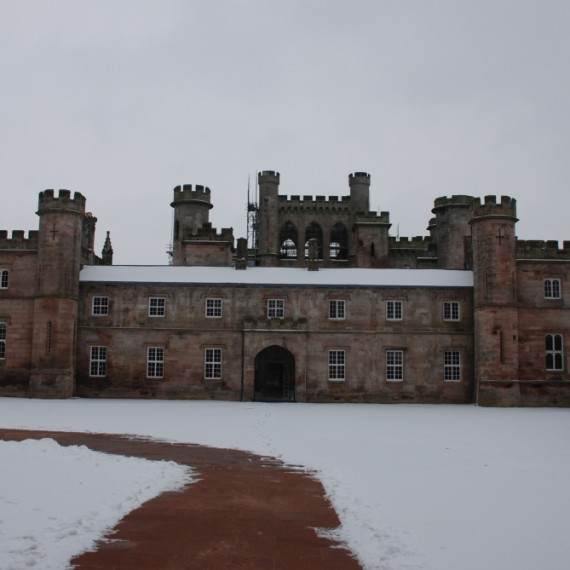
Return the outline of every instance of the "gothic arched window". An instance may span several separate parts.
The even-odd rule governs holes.
[[[317,239],[317,259],[323,259],[323,233],[320,225],[313,221],[307,228],[305,232],[305,258],[308,259],[309,255],[309,240],[313,238]]]
[[[281,227],[279,240],[280,244],[280,257],[286,259],[297,259],[297,252],[298,234],[297,229],[291,221],[288,221]]]
[[[330,259],[345,260],[348,258],[348,233],[343,223],[337,222],[333,227],[331,231],[330,242]]]

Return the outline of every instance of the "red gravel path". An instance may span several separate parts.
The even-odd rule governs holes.
[[[178,492],[166,492],[125,516],[114,529],[109,539],[98,544],[96,551],[82,554],[71,561],[75,568],[82,570],[108,569],[127,570],[180,570],[185,569],[218,570],[354,570],[362,568],[348,552],[336,543],[316,535],[314,528],[332,529],[339,525],[339,520],[325,497],[321,483],[303,471],[289,468],[277,460],[234,450],[218,449],[188,444],[173,444],[114,435],[12,430],[0,430],[0,439],[13,440],[52,438],[62,445],[83,445],[97,451],[156,460],[165,459],[193,467],[200,480]]]

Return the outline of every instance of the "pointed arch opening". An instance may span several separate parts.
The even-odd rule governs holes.
[[[331,231],[329,257],[334,260],[344,260],[348,259],[348,233],[345,225],[341,222],[337,222],[333,227]]]
[[[306,228],[305,235],[305,240],[304,255],[305,259],[309,259],[309,240],[313,238],[317,239],[317,259],[322,260],[323,258],[323,234],[321,226],[317,222],[313,222]]]
[[[280,244],[280,257],[283,259],[297,259],[297,252],[298,234],[296,226],[290,221],[288,221],[281,227],[279,240]]]

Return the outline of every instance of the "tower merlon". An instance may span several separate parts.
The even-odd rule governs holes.
[[[258,173],[258,183],[260,184],[267,183],[271,183],[279,185],[280,181],[280,173],[276,171],[269,170],[265,170]]]
[[[472,219],[474,220],[480,218],[509,218],[518,221],[516,217],[516,199],[506,196],[500,196],[500,202],[498,202],[496,196],[492,195],[484,196],[484,202],[482,203],[480,198],[473,199],[472,208]]]
[[[174,199],[170,206],[175,207],[182,203],[194,203],[207,204],[210,209],[213,207],[211,203],[211,189],[202,185],[195,185],[194,187],[190,184],[174,187]]]
[[[365,172],[355,172],[350,174],[349,175],[349,186],[352,186],[354,184],[361,184],[370,185],[371,175]]]
[[[38,214],[49,211],[72,212],[85,214],[86,198],[80,193],[76,191],[73,195],[73,199],[71,196],[71,191],[63,189],[59,190],[58,196],[55,196],[55,193],[53,189],[48,189],[39,193],[38,210]]]
[[[442,208],[457,207],[462,207],[469,208],[472,204],[474,200],[474,197],[467,195],[453,195],[450,197],[445,196],[436,198],[434,202],[434,207],[431,212],[435,214],[436,212]]]

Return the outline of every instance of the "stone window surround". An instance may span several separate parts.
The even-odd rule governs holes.
[[[109,313],[109,297],[105,296],[93,296],[92,301],[92,316],[107,316]]]
[[[443,321],[461,321],[461,302],[452,300],[443,301]]]
[[[205,306],[205,318],[222,318],[222,298],[215,298],[211,297],[206,299]]]
[[[445,382],[461,382],[461,350],[448,348],[443,351],[443,364],[444,372],[443,377]]]
[[[329,299],[329,320],[344,320],[346,316],[346,301],[342,299]]]
[[[284,299],[280,298],[271,298],[267,300],[267,319],[273,319],[277,318],[282,319],[284,318],[284,309],[285,303]]]
[[[544,299],[561,299],[561,280],[558,278],[549,278],[544,280]]]
[[[386,320],[393,320],[398,321],[403,320],[403,301],[395,299],[390,299],[385,301],[386,311]]]
[[[8,289],[9,283],[9,270],[6,268],[0,268],[0,289]]]
[[[403,372],[404,370],[404,349],[391,349],[386,349],[386,381],[391,382],[403,382],[404,378]]]
[[[546,371],[555,372],[564,372],[564,336],[559,333],[549,333],[545,335]]]
[[[150,379],[159,379],[164,378],[164,354],[165,350],[164,347],[150,346],[147,349],[147,356],[146,377]]]
[[[346,349],[328,349],[328,380],[332,382],[346,381]]]
[[[90,346],[90,354],[89,377],[107,377],[107,346]]]
[[[148,317],[165,317],[166,298],[163,296],[150,296],[148,303]]]
[[[220,380],[222,377],[222,348],[216,347],[206,347],[204,350],[204,378],[207,380]]]

